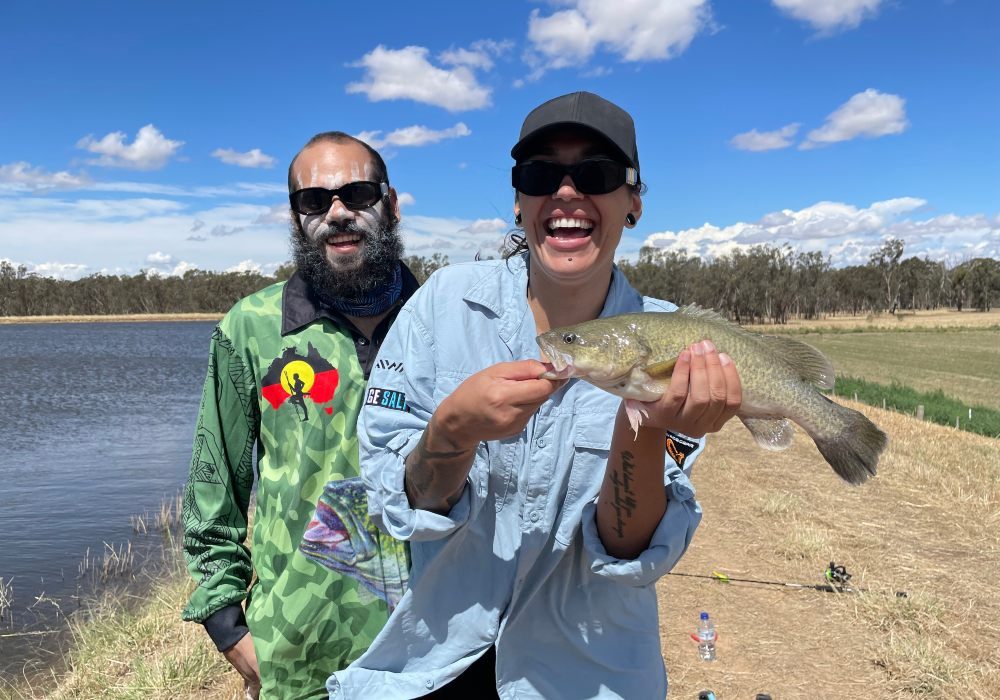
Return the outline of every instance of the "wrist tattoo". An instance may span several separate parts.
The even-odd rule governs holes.
[[[431,432],[429,427],[424,433],[413,451],[405,460],[406,468],[404,473],[405,487],[410,496],[422,496],[433,490],[438,481],[447,474],[454,471],[456,461],[474,451],[475,448],[454,449],[446,450],[432,449],[428,444],[428,436]],[[448,498],[449,505],[453,505],[462,492]]]
[[[626,518],[631,518],[633,510],[636,506],[635,493],[633,488],[635,464],[633,454],[629,451],[622,451],[621,456],[621,465],[612,472],[611,480],[614,488],[612,505],[616,515],[616,523],[614,531],[620,539],[624,537],[624,522]]]

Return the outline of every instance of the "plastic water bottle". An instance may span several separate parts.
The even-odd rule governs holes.
[[[716,661],[716,632],[708,613],[703,611],[700,615],[697,633],[698,643],[698,650],[700,658],[705,661]]]

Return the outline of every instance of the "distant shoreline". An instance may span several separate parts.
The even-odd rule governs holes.
[[[218,321],[223,317],[223,313],[166,313],[163,314],[81,315],[25,316],[0,316],[0,325],[25,324],[58,323],[123,322],[154,322],[199,321]]]

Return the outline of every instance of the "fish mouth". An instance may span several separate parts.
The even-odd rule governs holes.
[[[551,365],[552,369],[542,374],[539,378],[559,380],[580,377],[597,386],[603,388],[617,386],[630,375],[632,368],[628,368],[623,372],[612,376],[605,372],[601,372],[592,368],[582,367],[576,364],[572,355],[561,351],[542,339],[538,339],[538,344]]]
[[[537,343],[553,369],[544,372],[539,378],[550,379],[567,379],[578,375],[571,355],[560,351],[539,336]]]

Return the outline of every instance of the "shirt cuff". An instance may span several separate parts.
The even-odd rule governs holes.
[[[212,641],[220,652],[227,651],[237,644],[249,631],[242,606],[238,604],[233,604],[220,609],[205,619],[202,623]]]
[[[678,470],[674,470],[665,486],[667,498],[667,505],[664,515],[654,531],[647,549],[631,560],[620,559],[608,554],[598,533],[596,519],[596,499],[585,506],[582,521],[584,548],[590,559],[590,568],[593,573],[618,580],[627,585],[643,587],[654,583],[673,568],[686,550],[702,517],[701,507],[694,497],[694,490],[687,476]]]

